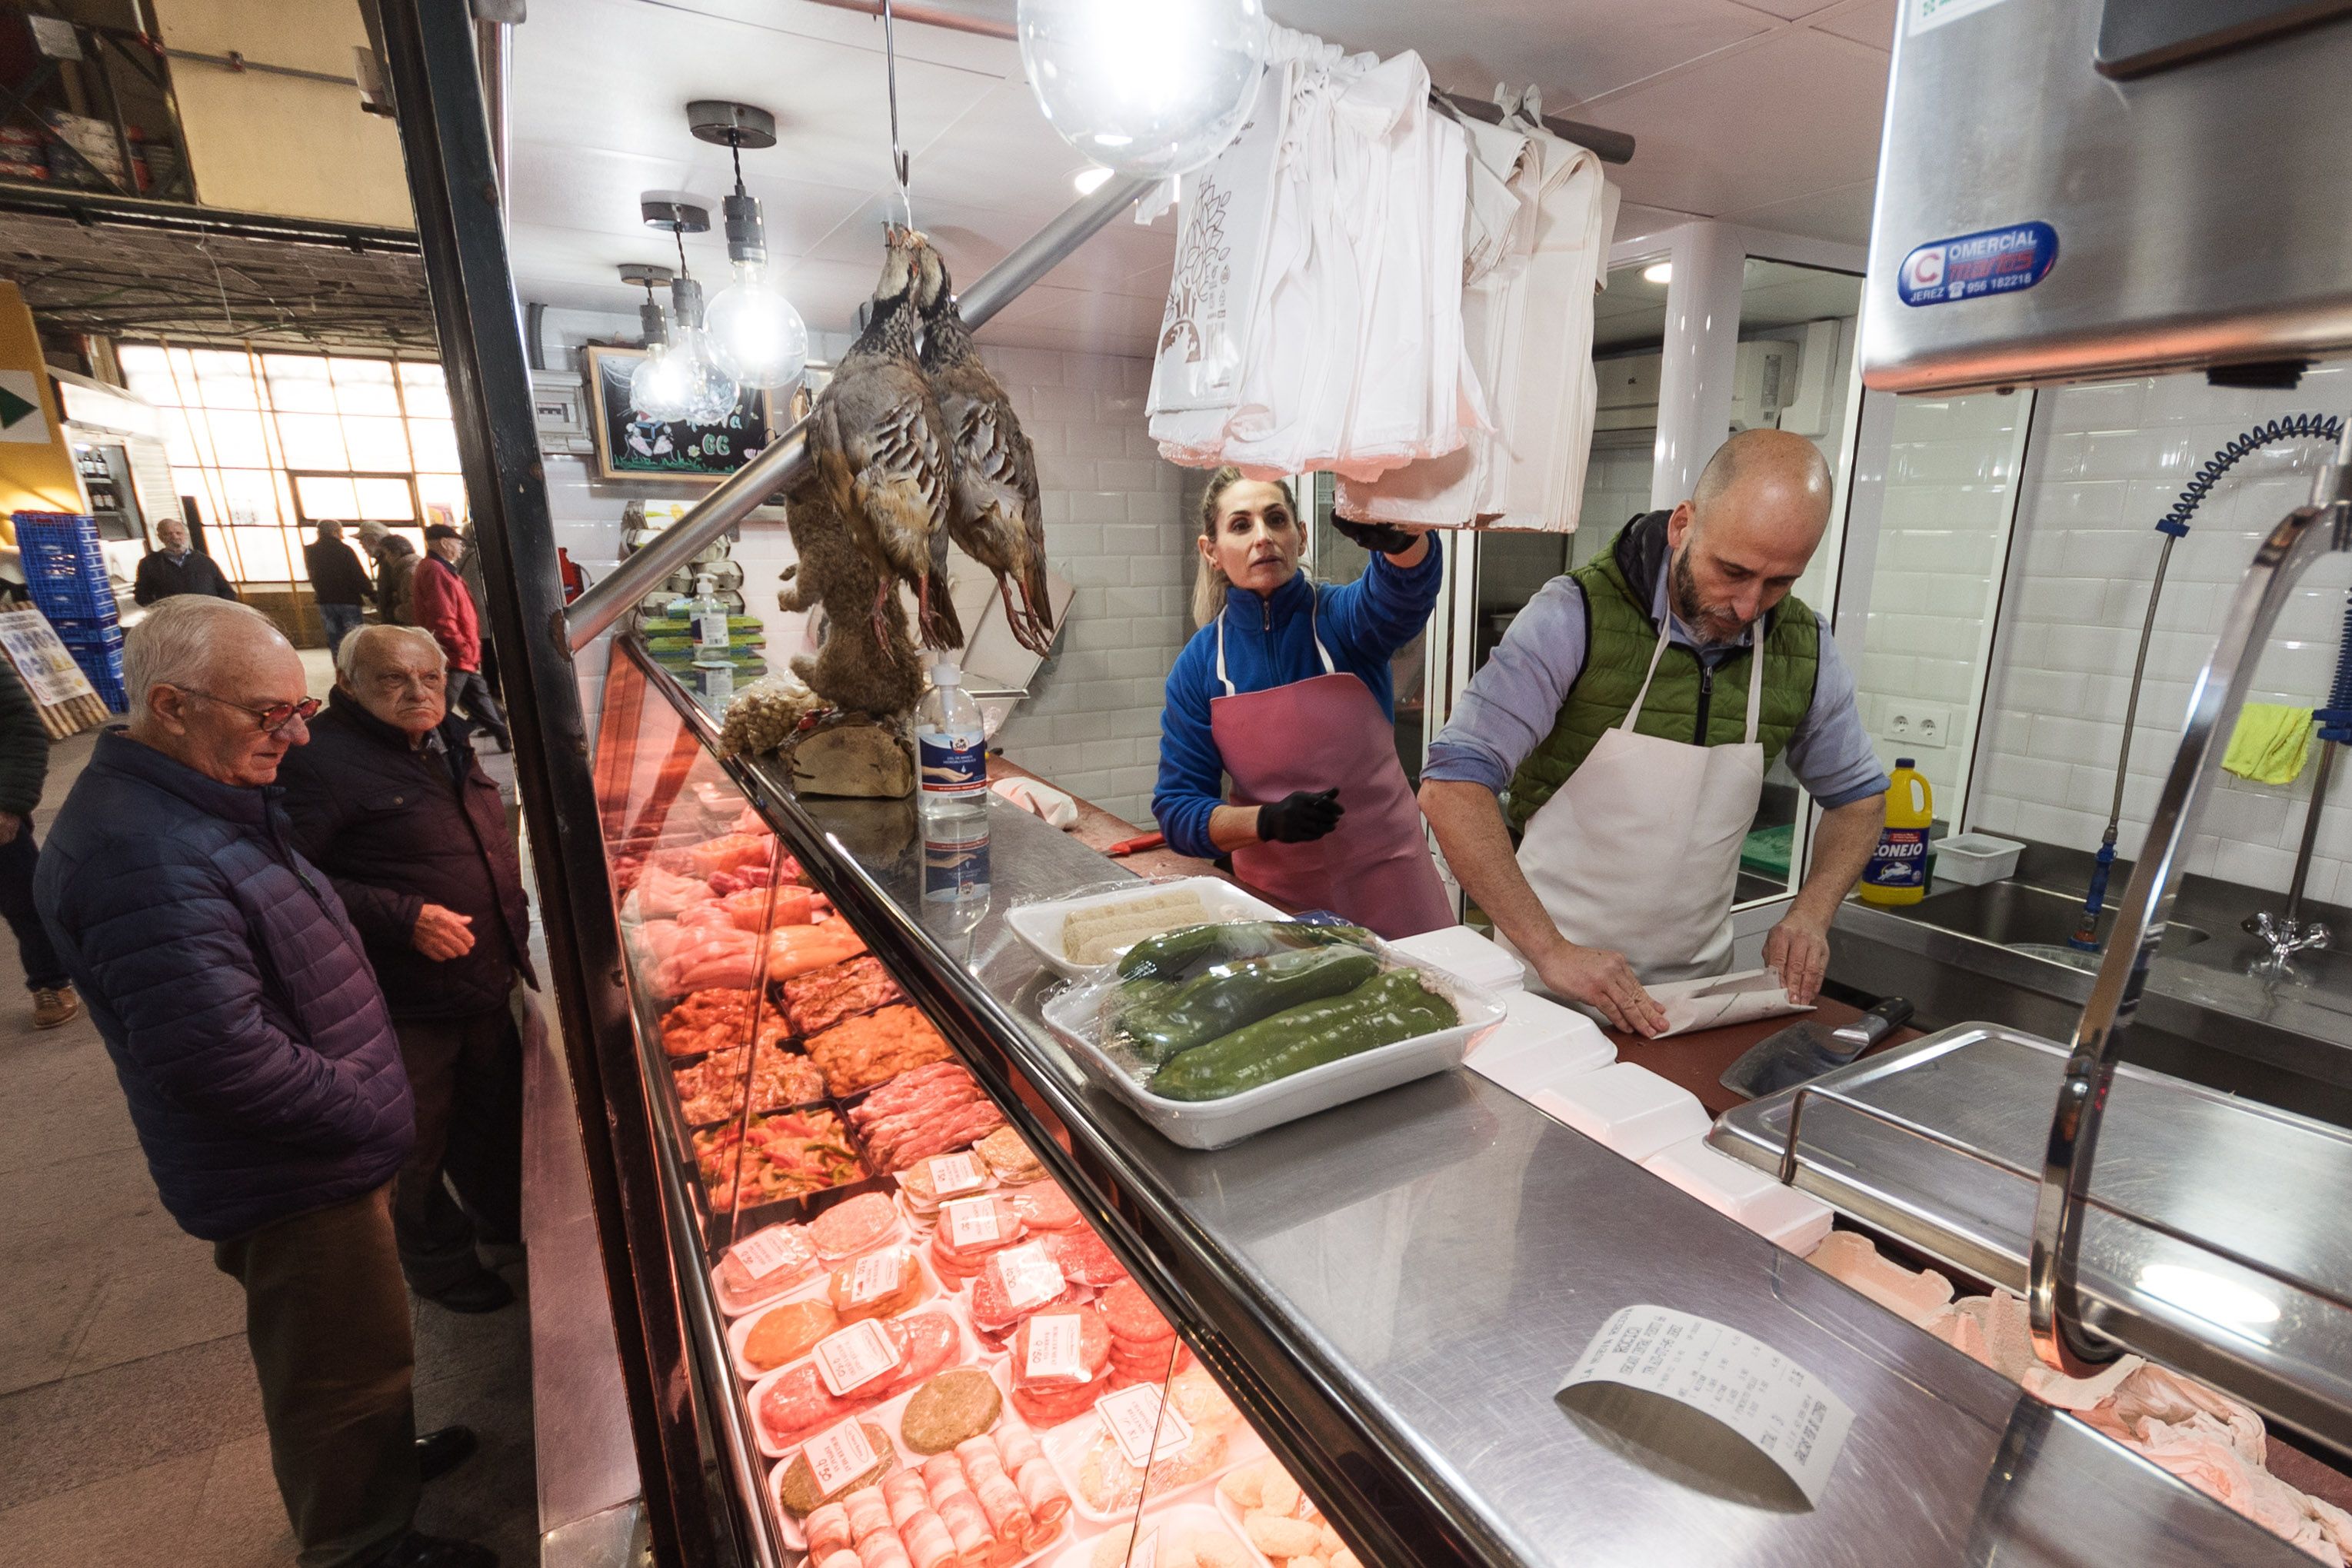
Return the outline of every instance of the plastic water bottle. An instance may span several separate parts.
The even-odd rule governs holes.
[[[984,812],[924,819],[924,863],[920,919],[925,928],[950,943],[970,937],[989,910],[992,897],[989,819]]]
[[[714,591],[714,579],[707,574],[697,577],[696,594],[685,604],[695,641],[694,664],[706,668],[720,665],[730,665],[729,610]]]
[[[961,671],[954,664],[943,661],[931,671],[932,686],[922,698],[916,716],[920,811],[926,821],[984,815],[988,810],[984,727],[978,706],[962,689]]]
[[[1928,781],[1915,769],[1915,758],[1899,758],[1892,778],[1886,800],[1885,828],[1857,894],[1864,902],[1880,905],[1915,904],[1925,896],[1927,842],[1933,817],[1932,790]]]

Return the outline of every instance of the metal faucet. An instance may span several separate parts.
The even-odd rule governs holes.
[[[2325,948],[2332,942],[2331,929],[2316,919],[2302,920],[2301,905],[2337,747],[2323,731],[2311,799],[2293,873],[2285,910],[2281,915],[2259,911],[2242,923],[2242,929],[2263,942],[2270,950],[2268,957],[2255,961],[2255,968],[2284,969],[2290,957],[2297,952]]]

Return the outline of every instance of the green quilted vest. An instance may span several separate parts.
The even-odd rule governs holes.
[[[1510,786],[1506,814],[1516,834],[1585,758],[1605,731],[1622,723],[1639,692],[1658,633],[1644,594],[1638,601],[1617,558],[1622,534],[1591,561],[1572,571],[1587,607],[1589,637],[1584,666],[1566,695],[1551,730],[1519,767]],[[1671,643],[1663,654],[1635,727],[1637,733],[1692,743],[1717,746],[1743,741],[1753,649],[1742,650],[1707,673],[1688,647]],[[1791,595],[1770,613],[1763,641],[1767,668],[1758,728],[1768,768],[1779,756],[1811,705],[1818,665],[1819,622],[1811,610]]]

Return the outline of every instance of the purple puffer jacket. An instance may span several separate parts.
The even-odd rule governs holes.
[[[271,790],[225,785],[113,730],[102,734],[45,841],[35,885],[36,903],[111,1056],[163,1205],[186,1231],[210,1241],[239,1237],[279,1218],[331,1206],[383,1186],[399,1168],[414,1140],[412,1101],[392,1025],[361,943],[329,881],[293,850]]]

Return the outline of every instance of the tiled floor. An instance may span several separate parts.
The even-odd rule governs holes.
[[[243,1336],[241,1292],[214,1268],[209,1246],[183,1234],[160,1208],[110,1066],[86,1014],[57,1030],[32,1030],[15,946],[0,935],[0,1563],[61,1568],[269,1568],[295,1563],[295,1548],[271,1477],[258,1398]],[[537,1562],[527,1303],[473,1318],[415,1305],[419,1427],[467,1422],[482,1435],[482,1452],[426,1490],[419,1527],[485,1542],[512,1568]],[[43,831],[91,749],[87,734],[57,745],[39,823]],[[305,656],[321,694],[331,677],[317,653]],[[502,1270],[520,1291],[526,1275],[519,1261]]]

